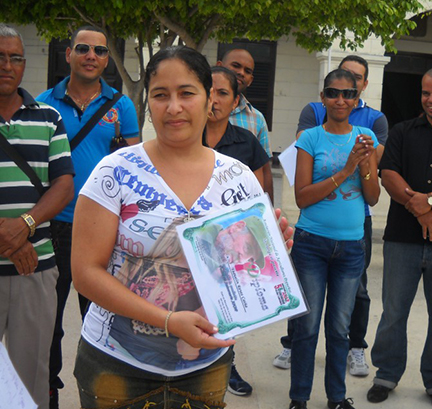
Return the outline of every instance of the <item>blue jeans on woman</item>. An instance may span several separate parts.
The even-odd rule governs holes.
[[[313,381],[315,356],[322,313],[327,289],[325,320],[326,352],[325,385],[327,397],[331,402],[339,402],[345,399],[346,388],[345,383],[346,361],[349,349],[348,332],[357,291],[364,266],[364,257],[365,245],[363,239],[350,241],[339,241],[315,235],[300,229],[296,229],[291,256],[311,312],[294,320],[294,335],[292,343],[291,370],[291,380],[290,399],[298,401],[309,401]]]
[[[421,244],[401,243],[385,241],[383,249],[384,259],[382,295],[383,305],[383,311],[377,331],[375,340],[371,353],[373,365],[378,368],[374,383],[393,389],[397,385],[405,370],[407,361],[407,323],[410,309],[418,288],[419,281],[423,276],[424,291],[428,313],[428,319],[424,318],[424,325],[428,325],[427,336],[421,359],[420,369],[424,385],[428,392],[432,396],[432,247],[430,243]]]

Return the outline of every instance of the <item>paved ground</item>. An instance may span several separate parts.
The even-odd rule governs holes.
[[[279,338],[286,330],[286,322],[280,322],[248,334],[238,340],[236,347],[236,360],[238,371],[255,387],[252,396],[245,398],[235,396],[228,393],[226,399],[228,408],[243,409],[288,409],[289,399],[290,372],[273,367],[272,360],[281,349]],[[374,370],[365,378],[352,377],[347,373],[347,396],[354,398],[356,409],[395,409],[412,408],[416,409],[431,408],[432,400],[425,393],[419,370],[419,364],[425,338],[427,322],[426,308],[422,286],[418,292],[417,297],[412,309],[408,326],[409,337],[407,370],[396,390],[392,392],[388,400],[381,404],[372,404],[366,401],[366,394],[372,383]],[[382,236],[389,200],[387,194],[383,190],[379,204],[374,209],[373,257],[369,271],[369,291],[372,300],[369,331],[367,337],[368,343],[372,346],[381,311],[382,247]],[[79,408],[76,384],[72,374],[77,342],[79,338],[80,322],[76,291],[71,291],[65,315],[64,367],[61,376],[66,385],[60,395],[60,409]],[[311,400],[308,405],[309,409],[326,409],[326,399],[323,386],[325,357],[324,348],[324,339],[322,334],[319,341],[316,362],[315,381]],[[279,171],[275,171],[275,204],[282,208],[293,225],[299,214],[294,201],[292,190],[289,186],[286,179]],[[370,363],[369,349],[367,355]]]

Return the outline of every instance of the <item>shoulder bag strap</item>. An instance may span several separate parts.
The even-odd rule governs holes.
[[[16,164],[29,178],[31,182],[35,187],[41,196],[45,193],[45,188],[44,188],[40,179],[37,175],[33,169],[28,163],[20,154],[7,140],[4,135],[0,133],[0,147]]]
[[[70,142],[71,151],[73,151],[94,127],[99,121],[111,108],[123,95],[123,94],[119,92],[113,95],[113,99],[106,101],[95,113],[81,129]]]

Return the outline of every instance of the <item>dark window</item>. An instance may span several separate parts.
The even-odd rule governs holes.
[[[267,122],[268,127],[271,132],[272,128],[273,104],[275,73],[277,43],[269,41],[254,42],[242,39],[239,39],[229,44],[219,43],[217,57],[219,61],[227,51],[234,48],[240,48],[245,49],[250,52],[255,61],[254,78],[253,82],[245,94],[247,98],[255,108],[262,112]]]
[[[70,40],[64,40],[60,41],[55,39],[50,42],[49,51],[48,76],[48,88],[52,88],[70,74],[70,67],[65,58],[66,50],[70,44]],[[108,64],[102,76],[110,86],[121,92],[122,90],[122,81],[114,62],[111,57]],[[119,40],[119,43],[122,54],[122,58],[124,58],[124,54],[125,44],[124,40]]]
[[[415,28],[411,31],[410,32],[409,37],[425,37],[427,33],[428,16],[427,14],[429,13],[424,13],[417,15],[413,16],[410,20],[415,22],[416,24],[416,28]]]
[[[381,110],[386,116],[388,120],[390,130],[396,123],[419,116],[423,111],[421,103],[421,80],[425,72],[432,68],[432,56],[428,54],[424,54],[401,52],[396,54],[388,53],[386,55],[391,57],[391,61],[384,68],[382,103]]]

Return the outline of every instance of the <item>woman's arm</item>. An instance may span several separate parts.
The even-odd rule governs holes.
[[[114,313],[144,322],[160,328],[165,328],[165,322],[167,311],[152,304],[132,292],[106,270],[115,244],[119,220],[118,216],[91,199],[81,195],[78,199],[74,217],[71,261],[73,282],[76,290],[100,306]],[[179,337],[194,347],[210,349],[231,346],[234,341],[222,341],[210,336],[218,330],[203,317],[195,313],[186,311],[174,312],[169,319],[168,326],[169,332]]]
[[[362,135],[363,139],[362,141],[358,135],[356,143],[349,155],[344,168],[330,177],[320,182],[313,184],[312,182],[314,158],[300,147],[297,153],[297,163],[295,185],[296,204],[301,209],[321,201],[337,188],[351,175],[359,168],[362,182],[363,193],[368,204],[373,206],[378,200],[380,190],[378,182],[376,153],[373,147],[373,143],[372,138],[368,135]],[[370,175],[367,180],[363,179],[367,175],[370,170]],[[368,184],[364,182],[373,182]]]
[[[375,149],[373,152],[369,153],[367,158],[360,162],[359,165],[360,178],[362,186],[362,192],[366,203],[371,206],[374,206],[378,201],[380,193],[380,187],[378,182],[377,159],[377,154]]]
[[[263,167],[262,167],[258,169],[257,169],[253,172],[257,179],[264,191],[264,176]]]
[[[313,184],[313,170],[314,158],[303,149],[299,148],[297,154],[297,161],[295,181],[295,194],[297,206],[301,209],[317,203],[325,198],[339,186],[350,174],[345,168],[331,177],[317,183]]]

